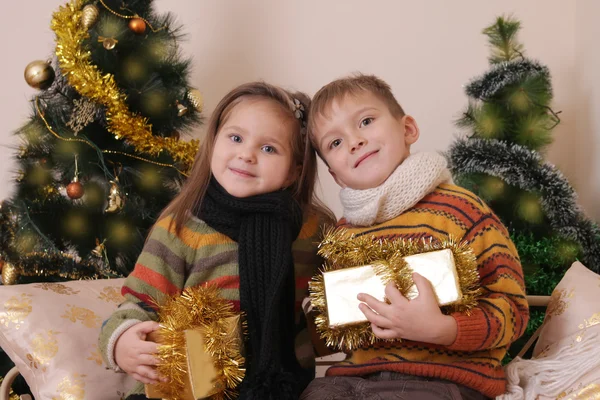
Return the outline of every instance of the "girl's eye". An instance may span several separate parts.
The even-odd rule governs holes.
[[[262,147],[262,150],[267,153],[275,153],[276,151],[276,150],[273,146],[267,145],[266,145]]]
[[[242,142],[242,140],[241,136],[237,135],[230,135],[230,138],[233,142],[240,143]]]
[[[341,143],[341,139],[336,139],[332,141],[329,146],[330,149],[334,148],[340,145]]]
[[[369,117],[364,119],[360,122],[360,127],[363,127],[369,125],[373,122],[373,118]]]

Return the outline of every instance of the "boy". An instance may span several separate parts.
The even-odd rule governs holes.
[[[337,80],[321,88],[314,97],[309,114],[310,140],[337,183],[342,187],[340,195],[345,217],[338,223],[354,233],[370,235],[380,238],[430,238],[442,240],[452,236],[468,242],[477,257],[480,283],[484,293],[470,316],[458,313],[447,315],[442,314],[429,281],[415,273],[414,280],[421,295],[409,302],[392,284],[385,288],[389,305],[365,294],[359,294],[360,308],[370,322],[375,335],[382,339],[403,339],[392,343],[383,341],[350,353],[346,360],[329,368],[327,377],[314,380],[302,395],[301,399],[462,399],[484,399],[505,393],[505,377],[501,362],[510,344],[524,333],[529,316],[521,267],[517,252],[506,229],[490,209],[474,194],[453,184],[444,157],[435,153],[410,154],[410,146],[419,139],[419,129],[414,118],[405,114],[386,83],[374,76],[358,75]]]

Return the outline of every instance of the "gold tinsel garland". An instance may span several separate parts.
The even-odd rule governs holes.
[[[39,276],[48,277],[52,276],[70,280],[113,278],[119,277],[122,275],[111,270],[109,266],[105,266],[97,262],[90,260],[77,260],[73,255],[63,252],[32,251],[20,255],[21,260],[33,257],[39,258],[49,264],[56,265],[56,267],[50,268],[41,267],[37,265],[25,270],[23,266],[17,263],[9,263],[10,267],[2,273],[5,278],[10,274],[10,281],[16,283],[20,276],[29,277],[35,277]],[[79,269],[67,271],[62,270],[59,264],[66,260],[77,263],[85,269],[96,271],[95,273],[91,274]],[[8,222],[4,227],[8,236],[7,243],[14,243],[16,235],[15,228],[12,223]],[[7,284],[6,280],[2,283]]]
[[[394,282],[401,293],[405,296],[413,285],[412,272],[403,258],[411,255],[446,249],[452,250],[462,293],[460,302],[441,307],[444,313],[463,312],[468,315],[471,309],[477,305],[477,299],[481,294],[476,258],[471,248],[464,242],[460,243],[451,238],[443,241],[424,240],[379,239],[369,235],[355,236],[343,228],[331,228],[326,230],[319,246],[318,254],[323,257],[325,261],[322,268],[323,272],[372,264],[376,273],[384,283]],[[366,346],[374,344],[378,339],[373,333],[369,322],[340,327],[330,327],[327,315],[325,288],[322,273],[317,273],[309,284],[311,302],[317,313],[315,320],[316,327],[328,347],[348,352]]]
[[[51,26],[56,35],[56,53],[61,70],[71,86],[77,90],[81,95],[105,106],[108,126],[109,131],[113,133],[117,139],[123,138],[134,147],[138,152],[156,156],[160,155],[163,151],[170,153],[174,160],[184,164],[186,170],[191,168],[199,143],[196,139],[187,142],[171,137],[162,137],[153,135],[147,119],[130,111],[125,102],[126,96],[119,89],[112,74],[101,74],[97,67],[90,62],[91,53],[82,47],[83,41],[89,37],[88,30],[81,24],[82,6],[87,2],[84,0],[73,0],[54,13]]]
[[[185,386],[185,380],[188,379],[184,330],[200,328],[205,336],[205,350],[214,359],[215,367],[219,374],[215,387],[223,387],[223,391],[210,398],[214,400],[235,398],[236,388],[241,382],[245,376],[244,360],[239,342],[227,335],[227,319],[236,315],[230,303],[219,296],[219,288],[212,286],[185,288],[181,295],[169,297],[158,309],[158,316],[161,326],[158,333],[162,340],[158,350],[158,357],[160,362],[157,366],[157,371],[163,376],[170,378],[168,383],[157,383],[157,388],[163,393],[170,395],[169,399],[180,400]]]

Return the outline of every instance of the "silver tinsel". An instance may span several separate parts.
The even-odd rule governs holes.
[[[495,65],[487,72],[482,76],[474,79],[466,86],[465,91],[468,96],[484,101],[494,98],[498,94],[504,89],[509,86],[522,82],[524,79],[539,76],[547,82],[548,91],[551,92],[550,73],[547,67],[540,64],[538,62],[526,59],[500,63]]]
[[[600,228],[586,218],[577,203],[576,193],[563,175],[556,167],[549,163],[545,163],[539,153],[532,151],[521,145],[509,144],[503,141],[478,139],[459,139],[452,145],[447,155],[451,169],[454,175],[480,173],[500,178],[509,184],[527,191],[536,192],[541,195],[541,205],[552,226],[561,237],[581,243],[583,251],[583,261],[589,268],[600,271]]]

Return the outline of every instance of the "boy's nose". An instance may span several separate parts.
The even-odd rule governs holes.
[[[352,144],[351,149],[351,153],[353,153],[358,150],[365,146],[367,142],[365,139],[356,139]]]

